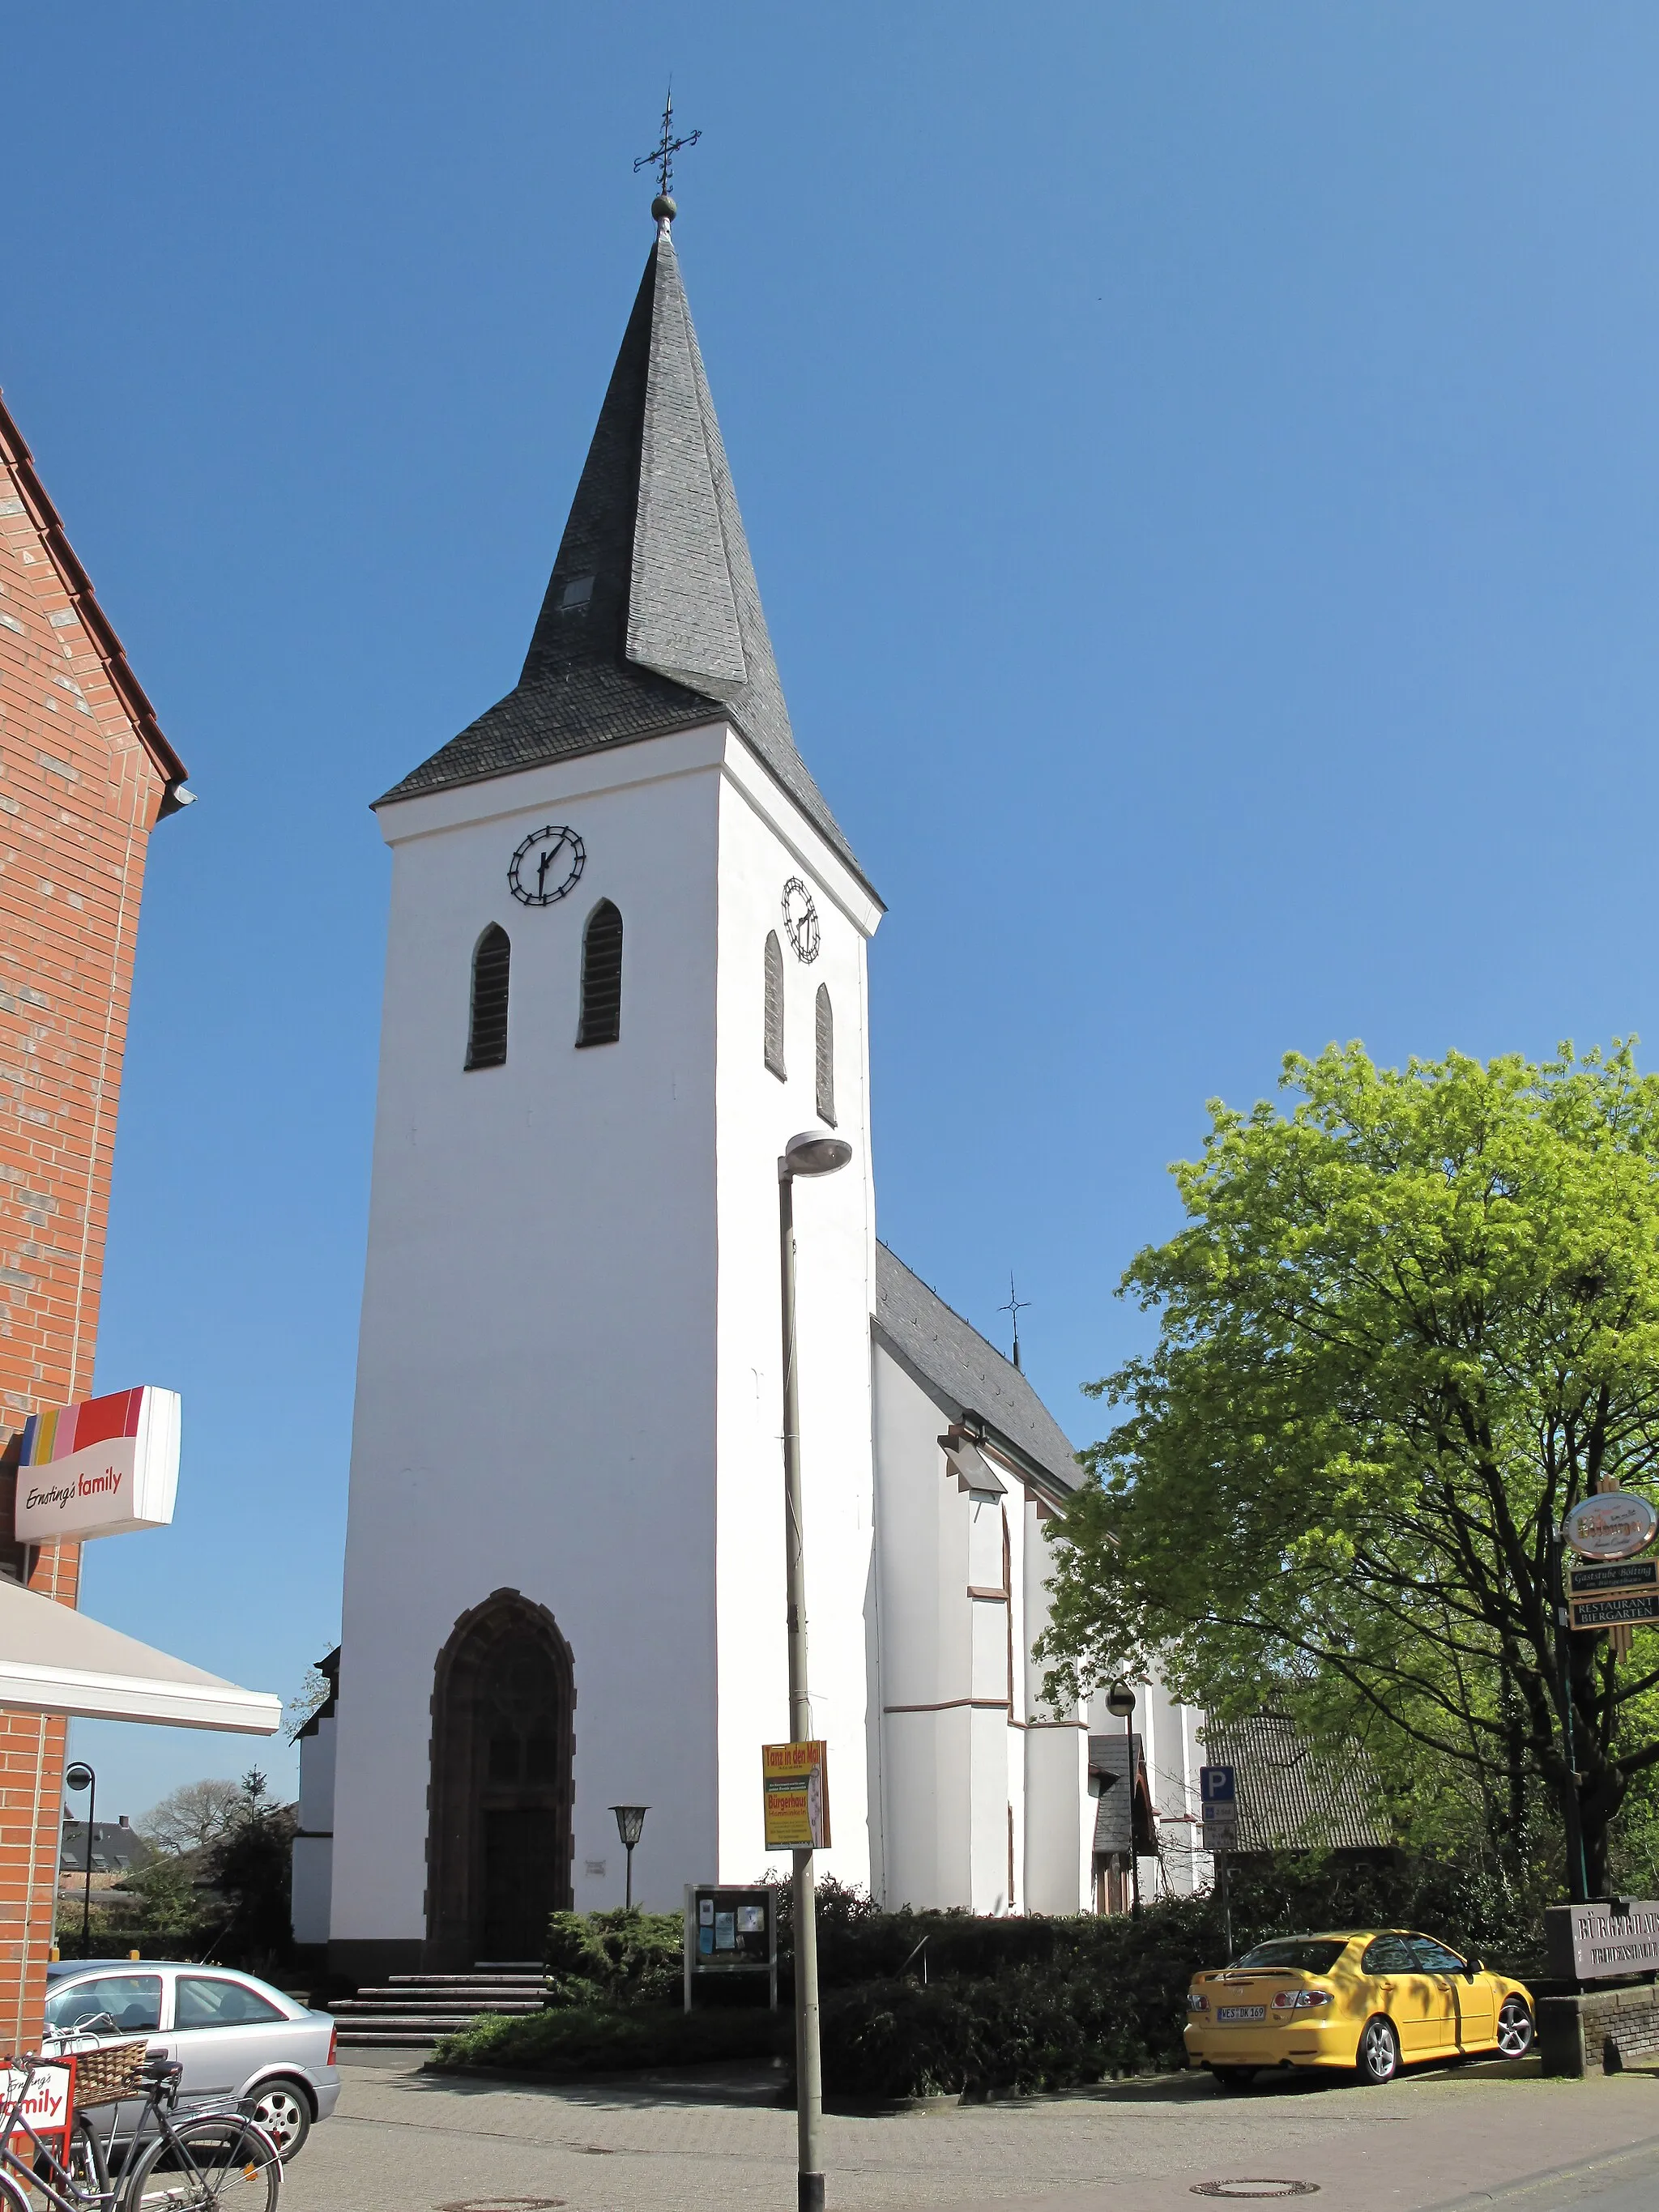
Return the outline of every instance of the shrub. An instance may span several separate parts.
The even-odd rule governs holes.
[[[460,2033],[439,2039],[429,2063],[437,2070],[473,2068],[532,2071],[545,2075],[576,2075],[772,2057],[781,2052],[791,2030],[789,2014],[764,2009],[686,2014],[662,2008],[641,2007],[629,2009],[585,2005],[521,2016],[482,2015]]]
[[[545,1954],[549,1978],[549,2004],[558,2008],[679,2003],[683,1990],[683,1923],[678,1914],[648,1914],[635,1907],[585,1915],[559,1911],[550,1917]]]

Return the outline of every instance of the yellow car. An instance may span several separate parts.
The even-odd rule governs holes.
[[[1363,2083],[1382,2084],[1396,2077],[1404,2063],[1479,2052],[1519,2058],[1534,2039],[1534,2004],[1526,1986],[1425,1936],[1395,1929],[1291,1936],[1265,1942],[1224,1969],[1195,1973],[1188,1994],[1185,2043],[1190,2066],[1208,2068],[1222,2086],[1240,2086],[1265,2068],[1338,2068],[1353,2071]]]

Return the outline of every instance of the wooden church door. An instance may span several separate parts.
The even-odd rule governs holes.
[[[434,1707],[427,1962],[431,1969],[465,1968],[483,1961],[539,1961],[544,1956],[548,1915],[570,1907],[574,1697],[570,1653],[550,1614],[512,1591],[502,1590],[458,1622],[438,1665]]]

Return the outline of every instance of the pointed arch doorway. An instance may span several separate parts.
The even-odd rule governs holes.
[[[551,1613],[511,1589],[501,1589],[459,1620],[438,1660],[434,1686],[428,1866],[427,1966],[436,1971],[468,1967],[484,1960],[541,1960],[549,1913],[571,1906],[574,1686],[571,1652]]]

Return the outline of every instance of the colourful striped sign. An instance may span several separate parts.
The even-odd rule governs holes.
[[[179,1455],[180,1402],[176,1392],[143,1386],[61,1407],[42,1409],[28,1418],[22,1436],[17,1480],[15,1537],[20,1543],[44,1544],[133,1531],[170,1523],[173,1517]]]

